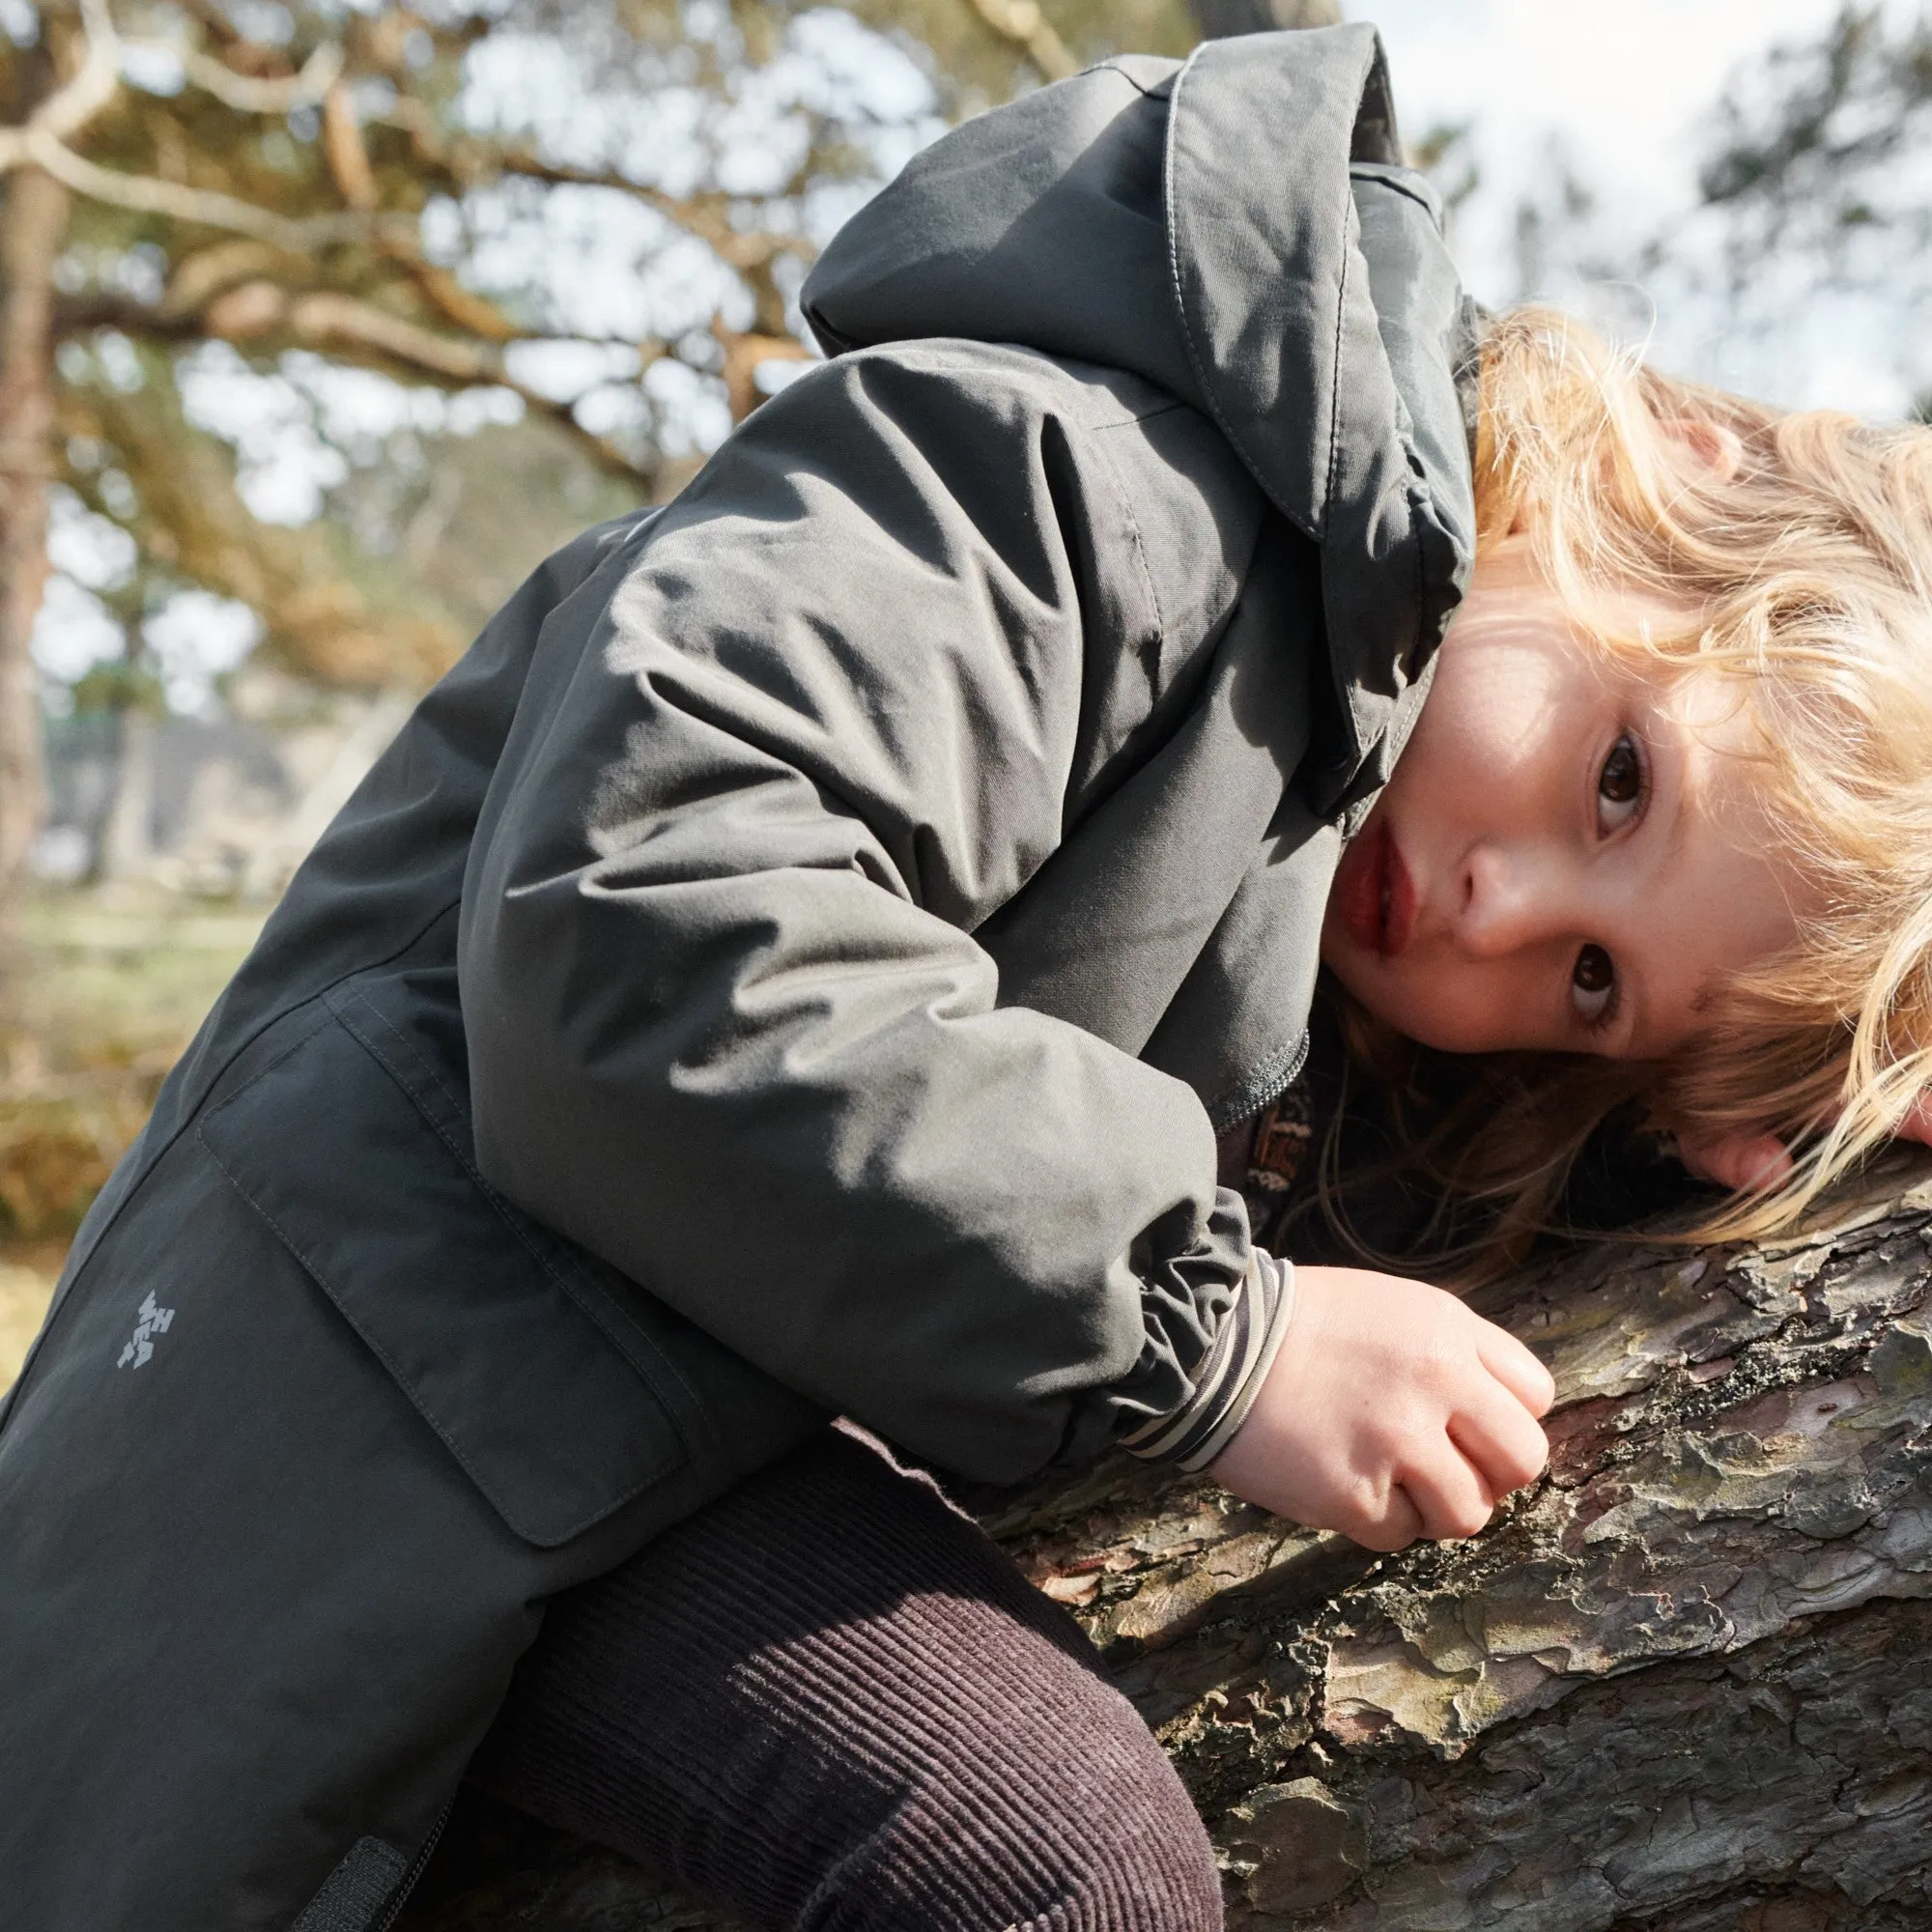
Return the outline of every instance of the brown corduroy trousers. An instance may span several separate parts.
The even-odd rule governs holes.
[[[1069,1617],[1032,1589],[977,1526],[866,1443],[836,1430],[676,1529],[617,1571],[556,1600],[470,1775],[485,1790],[541,1819],[633,1856],[776,1932],[1208,1932],[1222,1925],[1219,1885],[1204,1829],[1165,1757]]]

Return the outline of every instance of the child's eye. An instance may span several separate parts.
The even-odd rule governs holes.
[[[1603,763],[1597,782],[1599,821],[1605,831],[1613,830],[1634,818],[1641,808],[1646,788],[1646,776],[1643,755],[1637,741],[1629,732],[1619,737]]]
[[[1586,943],[1579,951],[1572,973],[1572,1000],[1579,1015],[1594,1028],[1605,1025],[1615,1015],[1616,977],[1613,963],[1607,951],[1600,945]]]

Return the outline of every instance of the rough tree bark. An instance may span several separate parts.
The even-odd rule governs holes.
[[[1204,1485],[1113,1464],[988,1501],[982,1516],[1030,1576],[1082,1617],[1125,1690],[1169,1747],[1222,1848],[1231,1927],[1395,1932],[1900,1932],[1932,1918],[1932,1181],[1896,1171],[1784,1245],[1694,1253],[1640,1237],[1574,1254],[1502,1284],[1484,1304],[1548,1360],[1560,1382],[1551,1471],[1477,1540],[1381,1558],[1265,1517]],[[418,1932],[629,1932],[632,1927],[734,1932],[730,1921],[611,1859],[479,1805],[466,1809],[404,1924]]]

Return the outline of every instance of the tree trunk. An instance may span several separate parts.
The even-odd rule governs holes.
[[[47,481],[51,467],[53,270],[68,226],[69,191],[39,168],[27,167],[11,174],[0,208],[0,951],[7,950],[17,929],[30,848],[41,823],[45,800],[39,690],[30,646],[47,575]]]
[[[115,713],[116,736],[115,786],[112,804],[101,828],[97,872],[101,881],[121,883],[146,878],[154,864],[153,823],[156,792],[155,720],[139,707],[131,704]]]
[[[1484,1305],[1548,1359],[1560,1380],[1551,1472],[1477,1540],[1381,1558],[1268,1518],[1204,1484],[1116,1463],[990,1501],[982,1517],[1031,1576],[1079,1614],[1193,1790],[1223,1852],[1231,1927],[1443,1932],[1902,1932],[1932,1918],[1932,1182],[1891,1184],[1839,1204],[1800,1240],[1759,1250],[1696,1252],[1634,1239],[1576,1253],[1490,1292]],[[729,1930],[732,1923],[616,1861],[480,1804],[466,1806],[405,1924],[419,1932]]]

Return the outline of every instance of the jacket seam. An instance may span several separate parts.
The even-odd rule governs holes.
[[[1420,467],[1409,438],[1401,439],[1410,470],[1406,495],[1409,514],[1409,544],[1413,560],[1414,591],[1410,631],[1402,668],[1406,680],[1411,685],[1422,672],[1421,657],[1428,586],[1427,543],[1421,517],[1426,506],[1418,473]]]
[[[1121,56],[1117,55],[1092,64],[1088,67],[1079,71],[1072,78],[1079,78],[1102,72],[1110,73],[1123,81],[1143,99],[1155,99],[1155,94],[1136,80],[1119,65]]]
[[[1413,566],[1414,597],[1411,604],[1412,619],[1403,653],[1402,668],[1411,683],[1418,672],[1428,586],[1428,572],[1423,519],[1434,508],[1428,497],[1424,468],[1411,435],[1397,432],[1407,473],[1404,494],[1407,512],[1409,544]],[[1353,183],[1361,178],[1384,185],[1414,202],[1440,230],[1427,201],[1408,186],[1383,174],[1360,175],[1350,166],[1350,206]],[[1339,459],[1339,431],[1331,446],[1330,491],[1334,488],[1332,464]],[[1337,357],[1341,331],[1341,307],[1338,303]],[[1344,284],[1346,288],[1347,260],[1344,256]]]
[[[1091,425],[1092,433],[1098,435],[1150,423],[1173,412],[1193,409],[1194,405],[1169,394],[1166,399],[1143,411],[1138,411]]]
[[[1344,242],[1336,284],[1335,324],[1332,353],[1328,464],[1324,483],[1321,537],[1325,544],[1333,513],[1340,458],[1343,375],[1341,363],[1345,327],[1351,249]],[[1345,197],[1344,231],[1347,235],[1347,216],[1353,213],[1351,192]]]
[[[1266,471],[1223,411],[1196,335],[1182,281],[1177,227],[1176,140],[1184,85],[1198,60],[1213,43],[1197,47],[1174,78],[1169,94],[1169,120],[1163,155],[1163,211],[1170,287],[1187,356],[1210,416],[1279,512],[1295,528],[1319,544],[1326,541],[1336,456],[1335,439],[1340,410],[1339,352],[1348,251],[1343,252],[1342,270],[1337,279],[1336,362],[1330,380],[1331,447],[1329,480],[1319,516],[1309,523],[1288,506],[1263,478]],[[1352,201],[1351,183],[1345,180]]]
[[[1177,227],[1176,143],[1184,85],[1206,47],[1196,49],[1176,75],[1169,96],[1169,117],[1163,155],[1163,212],[1170,287],[1188,359],[1210,415],[1251,472],[1260,473],[1242,440],[1223,411],[1196,337],[1182,281]],[[1321,530],[1309,528],[1284,507],[1283,514],[1305,533],[1320,542]],[[1274,501],[1272,491],[1264,491]]]
[[[1148,598],[1152,608],[1157,639],[1164,646],[1168,636],[1167,621],[1148,556],[1140,524],[1118,466],[1106,446],[1103,433],[1093,436],[1094,448],[1105,466],[1121,511],[1132,538],[1135,557]],[[1106,428],[1127,427],[1116,423]]]
[[[1218,1136],[1275,1101],[1299,1077],[1311,1050],[1311,1030],[1305,1027],[1293,1044],[1263,1061],[1236,1086],[1220,1096],[1208,1111],[1209,1122]]]

